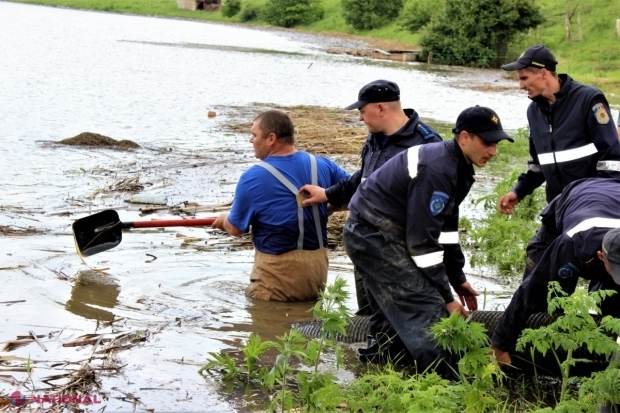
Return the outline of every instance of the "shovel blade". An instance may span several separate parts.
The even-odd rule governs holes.
[[[76,220],[72,225],[72,227],[77,248],[82,256],[90,256],[116,247],[122,240],[122,225],[118,213],[113,210],[107,210]]]

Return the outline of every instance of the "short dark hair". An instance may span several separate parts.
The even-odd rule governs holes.
[[[294,143],[294,126],[289,116],[284,112],[276,110],[269,110],[259,114],[254,121],[259,121],[259,127],[262,132],[266,136],[272,133],[276,136],[277,140],[281,143],[293,145]]]

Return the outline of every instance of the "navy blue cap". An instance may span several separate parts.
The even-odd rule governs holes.
[[[496,112],[489,108],[476,105],[466,109],[460,113],[457,119],[455,127],[452,131],[456,134],[465,131],[476,135],[484,141],[494,143],[503,140],[514,141],[503,129],[500,119]]]
[[[544,68],[551,71],[555,71],[558,63],[554,56],[548,48],[542,45],[530,46],[525,52],[523,52],[516,62],[503,65],[502,68],[507,71],[515,71],[527,67]]]
[[[400,91],[398,85],[393,82],[385,80],[377,80],[368,84],[361,88],[358,94],[358,100],[345,108],[347,110],[358,109],[369,103],[400,101]]]

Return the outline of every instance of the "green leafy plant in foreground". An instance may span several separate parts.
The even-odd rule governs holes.
[[[344,280],[338,278],[335,283],[327,287],[321,299],[311,311],[324,322],[321,337],[309,340],[293,330],[278,338],[278,342],[262,341],[258,335],[252,334],[242,349],[245,363],[238,363],[226,353],[210,353],[208,361],[200,372],[215,371],[221,374],[224,380],[235,380],[260,386],[274,393],[268,410],[282,412],[294,409],[309,412],[389,412],[431,412],[435,413],[468,412],[575,412],[594,413],[597,403],[620,403],[620,371],[614,365],[590,378],[580,377],[569,378],[570,367],[580,360],[574,356],[574,350],[584,347],[596,354],[610,354],[620,348],[607,334],[620,332],[620,321],[606,316],[597,327],[588,312],[591,308],[597,311],[601,300],[610,295],[610,291],[600,291],[589,295],[580,289],[569,297],[562,293],[557,284],[551,284],[549,296],[549,312],[564,311],[555,323],[537,330],[526,330],[518,344],[543,353],[551,351],[564,371],[558,401],[552,408],[540,396],[525,400],[518,394],[511,393],[504,375],[488,347],[489,339],[483,325],[453,314],[431,327],[431,332],[439,345],[457,358],[454,381],[443,378],[430,368],[422,374],[411,373],[411,369],[369,365],[368,370],[358,378],[339,383],[335,376],[321,366],[334,351],[336,368],[342,365],[342,349],[333,339],[337,333],[343,334],[350,316],[344,304],[347,298]],[[259,366],[266,351],[276,351],[278,355],[272,365]],[[527,392],[534,381],[529,380],[522,391]],[[568,391],[571,382],[580,386],[570,386],[579,392]],[[560,359],[567,350],[568,357]]]
[[[342,400],[342,392],[336,384],[336,378],[332,373],[319,371],[319,367],[322,355],[328,350],[333,350],[337,369],[343,364],[343,350],[334,339],[337,333],[346,334],[345,328],[351,317],[344,303],[348,298],[348,293],[345,289],[346,281],[338,277],[333,284],[327,286],[320,299],[312,309],[314,317],[322,321],[321,337],[309,340],[293,329],[278,339],[279,343],[261,340],[259,335],[251,334],[246,344],[241,350],[244,356],[245,366],[240,366],[226,353],[210,353],[206,364],[198,372],[215,371],[221,372],[223,380],[236,380],[246,383],[255,383],[270,389],[278,388],[271,401],[270,409],[283,411],[292,409],[296,404],[319,411],[323,411],[339,405]],[[262,356],[271,348],[278,352],[272,367],[264,366],[257,368]],[[304,370],[304,366],[312,370]]]
[[[482,412],[494,408],[498,403],[494,395],[504,376],[495,358],[489,351],[489,339],[485,328],[481,323],[469,321],[455,312],[448,317],[441,320],[431,327],[431,331],[439,346],[460,358],[458,362],[458,375],[461,381],[457,387],[466,412]]]
[[[523,271],[526,259],[526,246],[540,225],[538,215],[545,205],[544,192],[540,190],[535,191],[532,195],[525,197],[516,207],[513,215],[507,216],[498,212],[496,207],[499,197],[510,191],[519,174],[519,171],[513,171],[511,175],[498,183],[493,192],[476,200],[476,204],[483,204],[484,213],[481,218],[469,222],[461,221],[468,226],[466,233],[467,241],[464,245],[471,253],[470,265],[494,265],[501,271],[513,274]]]
[[[589,311],[594,311],[600,315],[600,302],[616,292],[609,290],[604,290],[588,293],[582,289],[577,289],[570,297],[565,293],[557,282],[550,282],[548,296],[548,311],[551,315],[561,310],[562,314],[552,324],[536,329],[525,329],[517,343],[517,351],[524,351],[528,344],[544,355],[550,350],[560,366],[562,378],[562,384],[560,396],[560,404],[569,405],[568,385],[577,379],[570,379],[570,369],[578,362],[588,362],[588,360],[575,358],[575,351],[585,347],[590,353],[609,356],[614,352],[620,351],[620,346],[610,335],[620,335],[620,320],[609,316],[604,317],[598,326]],[[620,376],[614,371],[600,376],[598,380],[599,385],[608,380],[617,380]],[[566,357],[561,361],[558,350],[566,351]],[[583,392],[580,397],[586,398],[587,394]]]

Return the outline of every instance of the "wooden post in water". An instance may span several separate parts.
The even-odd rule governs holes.
[[[430,67],[432,60],[433,53],[431,52],[429,52],[427,59],[427,69],[430,68]]]

